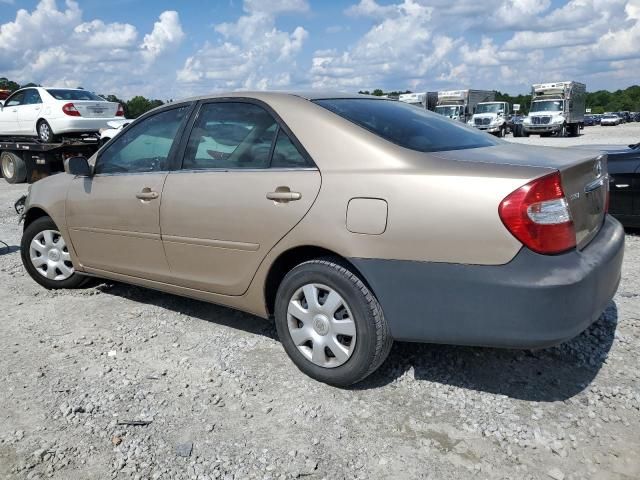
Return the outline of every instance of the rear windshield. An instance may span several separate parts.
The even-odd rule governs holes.
[[[83,100],[94,101],[107,101],[99,96],[91,92],[83,90],[69,89],[47,89],[48,93],[58,100],[75,100],[79,101]]]
[[[406,148],[422,152],[430,152],[484,147],[496,145],[499,141],[482,132],[428,111],[422,108],[391,100],[361,99],[353,98],[351,99],[324,99],[314,101],[319,105],[362,127],[387,140]]]

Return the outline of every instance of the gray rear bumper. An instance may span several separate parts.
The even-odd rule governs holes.
[[[355,258],[351,260],[367,280],[379,300],[390,326],[393,339],[406,341],[517,348],[539,348],[561,343],[579,334],[599,317],[616,292],[620,280],[624,246],[624,230],[618,221],[608,215],[601,230],[585,249],[552,256],[540,255],[523,248],[510,263],[499,266],[469,265]]]

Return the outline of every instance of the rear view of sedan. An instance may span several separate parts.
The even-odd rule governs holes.
[[[14,92],[4,103],[0,108],[0,136],[13,136],[36,137],[44,143],[51,143],[63,136],[72,134],[93,133],[107,127],[110,121],[124,119],[124,109],[119,103],[109,102],[95,94],[81,89],[28,87]]]
[[[267,318],[273,317],[285,351],[302,372],[320,381],[344,387],[364,379],[384,362],[394,340],[518,348],[546,347],[574,337],[598,318],[618,288],[625,236],[620,223],[606,214],[608,188],[606,156],[593,152],[508,144],[482,132],[424,110],[391,100],[338,94],[241,93],[186,99],[161,107],[136,120],[89,159],[73,158],[66,165],[67,173],[46,178],[33,185],[28,196],[21,251],[25,267],[34,280],[47,288],[77,288],[90,276],[117,280],[224,305]]]
[[[620,124],[621,123],[621,119],[617,115],[613,114],[609,115],[606,115],[602,116],[600,124],[602,125],[600,126],[616,126]]]

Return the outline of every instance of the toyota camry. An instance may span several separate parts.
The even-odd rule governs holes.
[[[78,157],[67,160],[66,172],[34,183],[28,196],[21,249],[24,266],[34,280],[49,289],[80,287],[89,276],[112,279],[236,308],[264,318],[273,317],[285,351],[301,371],[320,381],[341,386],[357,383],[378,368],[387,356],[393,340],[517,348],[540,348],[560,343],[579,334],[600,316],[619,285],[625,237],[621,225],[606,213],[608,196],[607,159],[602,153],[510,144],[460,123],[393,100],[344,94],[244,92],[194,98],[167,104],[137,119],[89,159]]]

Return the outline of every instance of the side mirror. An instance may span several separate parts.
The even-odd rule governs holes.
[[[70,174],[76,176],[82,176],[87,177],[91,176],[91,168],[86,158],[81,156],[77,156],[75,157],[71,157],[65,160],[65,171]]]

